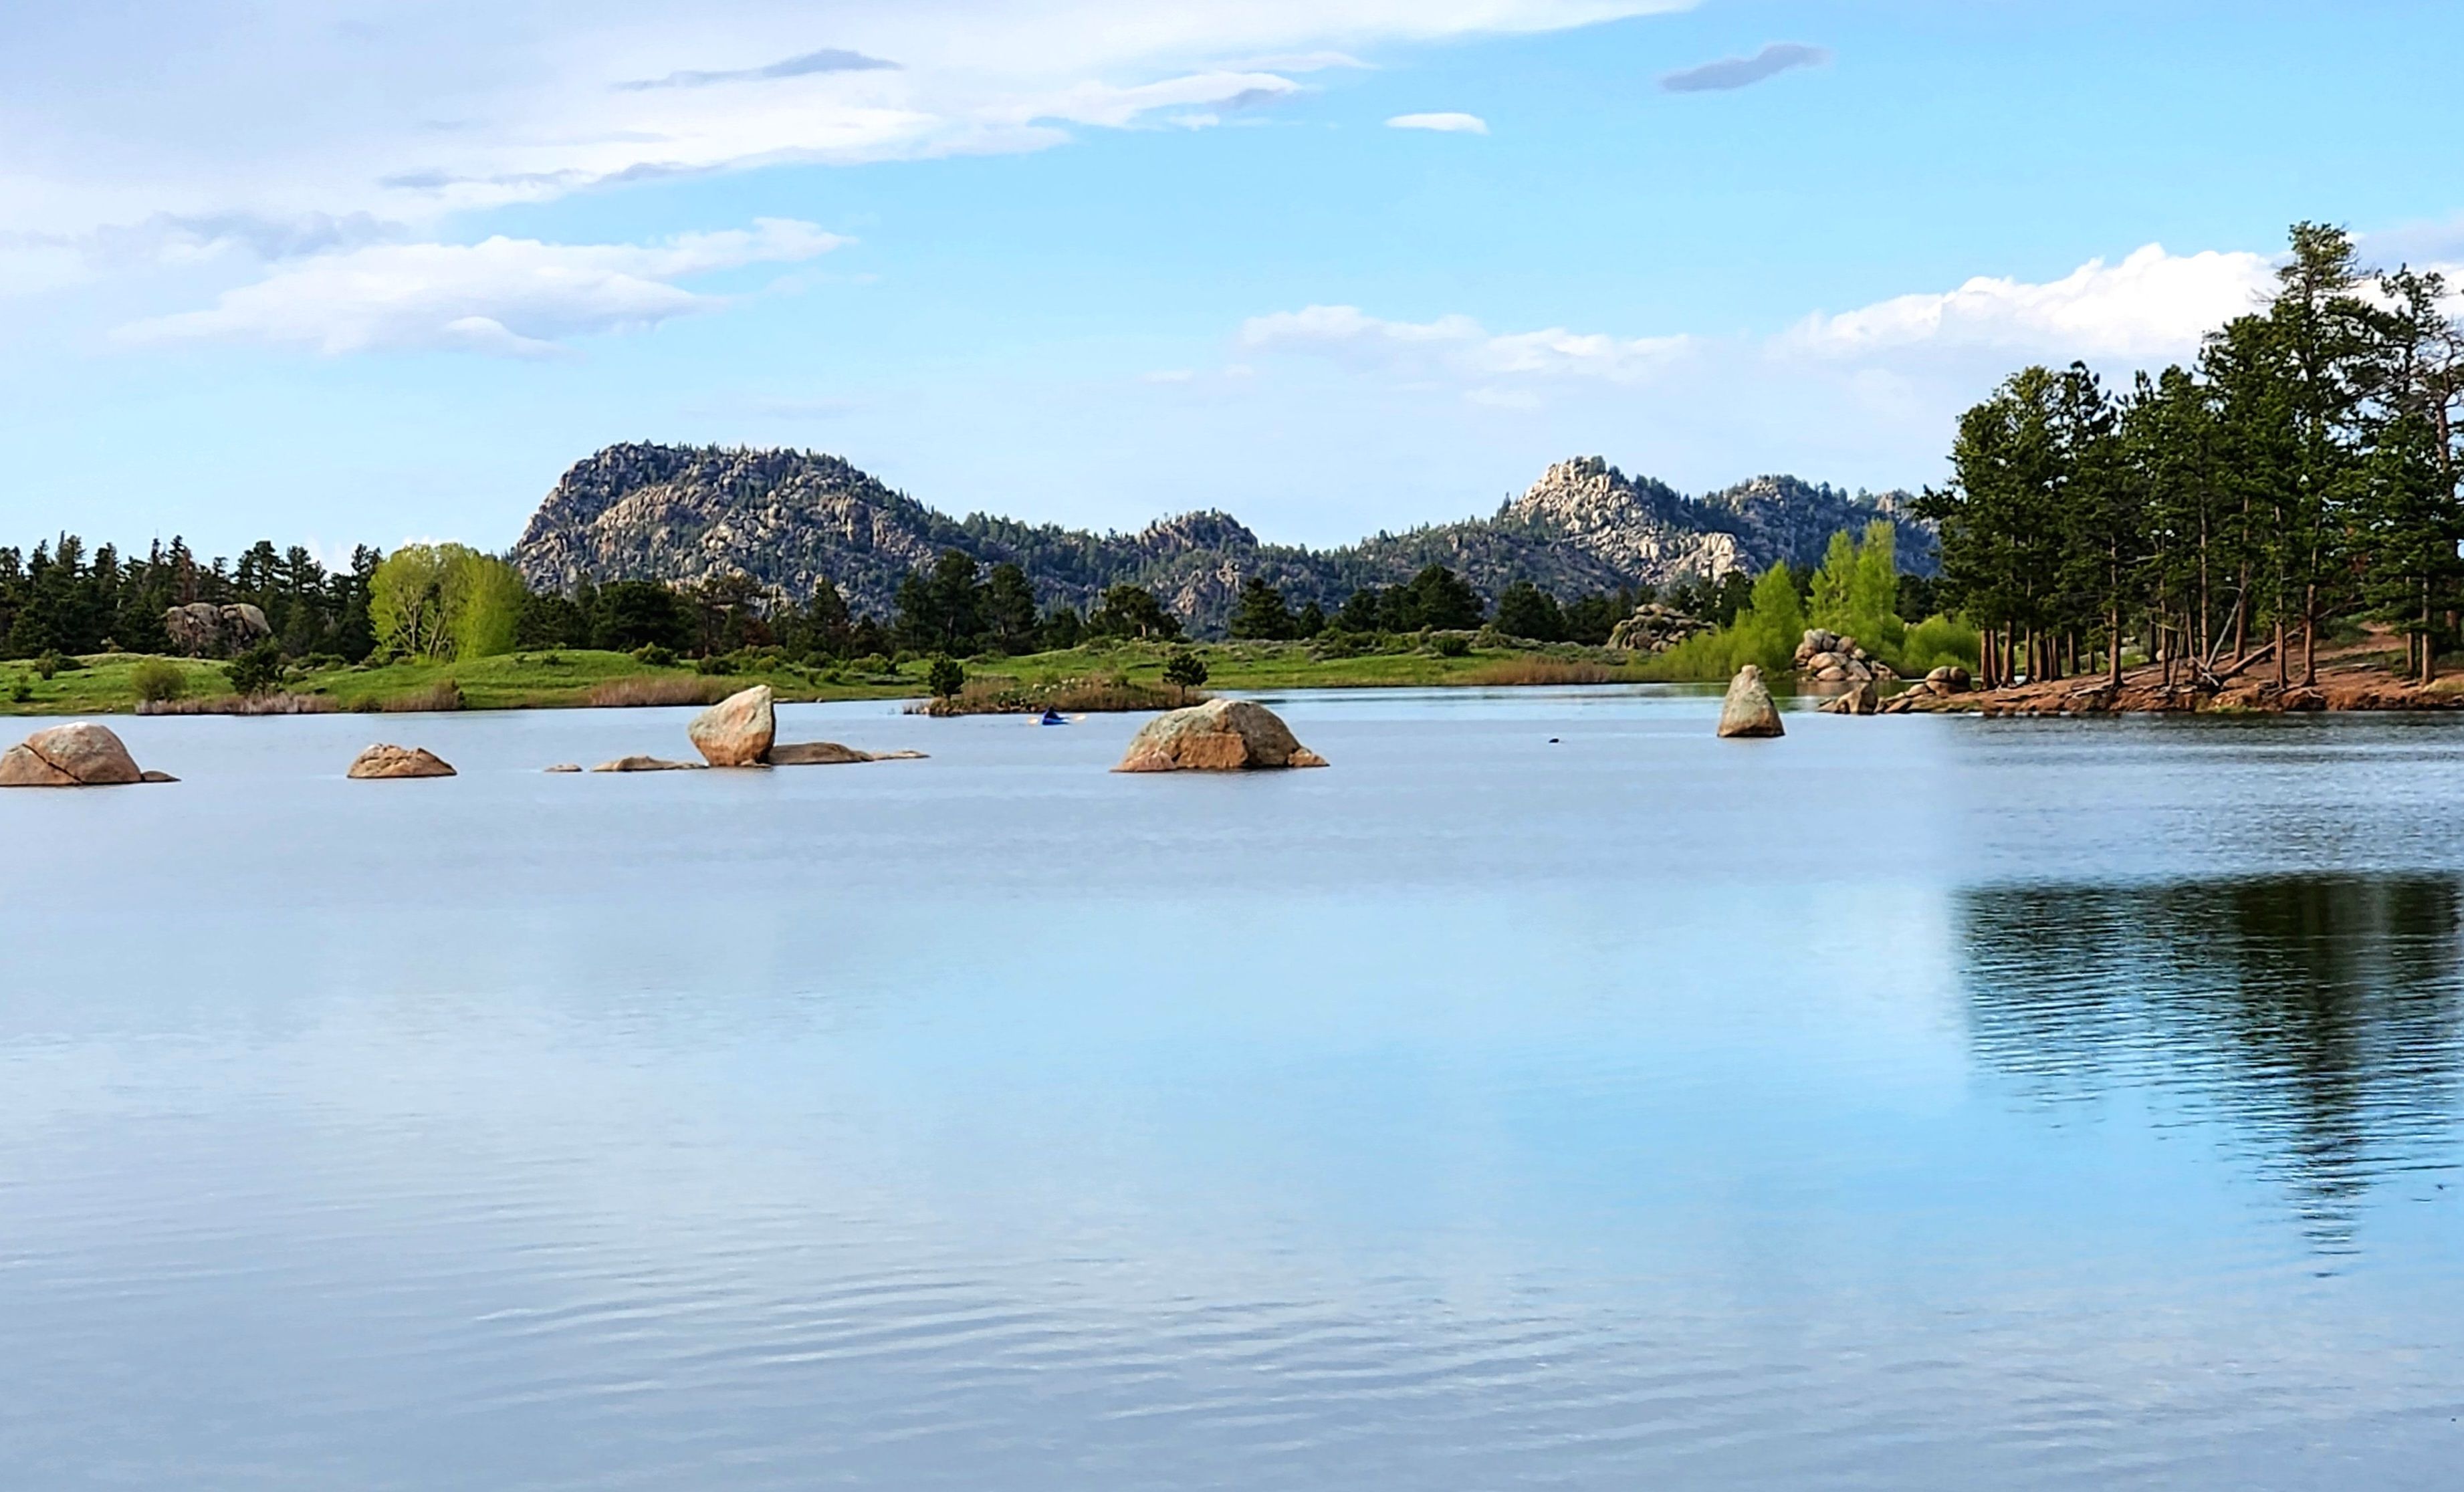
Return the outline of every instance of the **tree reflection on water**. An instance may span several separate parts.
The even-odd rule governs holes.
[[[2090,1102],[2127,1088],[2148,1091],[2158,1103],[2220,1120],[2259,1168],[2291,1190],[2313,1239],[2324,1249],[2348,1247],[2360,1199],[2390,1174],[2451,1165],[2458,1108],[2459,920],[2464,920],[2464,886],[2449,877],[2315,876],[2136,886],[2006,886],[1962,891],[1955,910],[1973,1042],[1981,1058],[2048,1103]]]

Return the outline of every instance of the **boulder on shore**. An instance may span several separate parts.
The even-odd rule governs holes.
[[[1845,691],[1819,707],[1820,713],[1855,715],[1873,715],[1880,712],[1880,700],[1875,685],[1868,680],[1852,684]]]
[[[345,777],[352,779],[395,779],[447,778],[457,776],[455,769],[424,748],[408,748],[388,744],[373,744],[362,752],[351,763]]]
[[[1757,665],[1748,664],[1741,668],[1727,691],[1716,734],[1722,738],[1775,738],[1785,734],[1780,716]]]
[[[218,606],[208,602],[169,607],[165,614],[165,629],[175,650],[189,656],[229,656],[241,652],[272,635],[272,628],[264,611],[253,604],[244,603]]]
[[[24,742],[0,754],[0,787],[23,786],[66,787],[136,784],[146,779],[115,732],[90,722],[76,722],[36,732]]]
[[[691,723],[687,732],[696,749],[712,767],[746,767],[763,764],[769,757],[776,735],[774,693],[768,686],[758,686],[739,692],[707,709]]]
[[[1301,745],[1279,717],[1261,705],[1243,700],[1215,700],[1203,705],[1170,712],[1146,724],[1133,738],[1116,772],[1233,771],[1327,766],[1326,760]]]

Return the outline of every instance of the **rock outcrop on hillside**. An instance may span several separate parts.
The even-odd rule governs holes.
[[[1201,511],[1162,519],[1134,534],[1097,534],[979,515],[956,519],[894,491],[837,456],[799,451],[627,445],[603,450],[571,468],[533,516],[513,557],[534,587],[561,589],[627,578],[690,583],[743,573],[789,601],[803,602],[825,579],[860,612],[889,615],[899,579],[949,549],[1024,569],[1044,604],[1090,605],[1109,584],[1146,584],[1199,633],[1220,632],[1247,579],[1262,578],[1282,588],[1293,607],[1314,602],[1331,612],[1357,587],[1398,583],[1432,562],[1454,569],[1488,597],[1525,579],[1562,597],[1766,568],[1774,561],[1815,564],[1832,533],[1885,516],[1902,525],[1902,564],[1922,574],[1932,567],[1932,538],[1895,494],[1872,498],[1783,477],[1766,477],[1696,500],[1650,478],[1631,478],[1596,456],[1557,463],[1493,516],[1383,535],[1333,551],[1266,543],[1227,514]]]

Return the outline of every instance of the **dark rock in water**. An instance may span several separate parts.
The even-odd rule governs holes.
[[[583,770],[579,764],[573,763],[560,763],[542,770],[547,774],[555,775],[567,774],[580,774]]]
[[[425,748],[407,748],[387,744],[374,744],[363,751],[351,764],[345,776],[352,779],[402,779],[450,778],[457,775],[454,768]]]
[[[71,787],[136,784],[146,779],[119,737],[107,728],[89,722],[76,722],[33,733],[25,742],[0,754],[0,787]]]
[[[1749,663],[1740,669],[1727,691],[1717,732],[1721,738],[1777,738],[1785,734],[1780,715],[1765,684],[1759,667]]]
[[[1326,760],[1298,743],[1283,720],[1264,707],[1248,701],[1216,700],[1200,706],[1171,712],[1147,724],[1137,733],[1115,771],[1133,773],[1179,771],[1237,771],[1327,766]]]

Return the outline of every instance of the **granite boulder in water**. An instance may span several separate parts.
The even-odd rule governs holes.
[[[1326,766],[1326,760],[1299,744],[1284,722],[1266,708],[1246,700],[1216,700],[1200,706],[1170,712],[1148,723],[1136,734],[1115,772],[1235,771]]]
[[[388,744],[373,744],[362,752],[352,762],[346,774],[350,779],[394,779],[450,778],[457,775],[455,769],[425,748],[408,748]]]
[[[136,784],[146,779],[115,732],[89,722],[76,722],[36,732],[21,744],[0,754],[0,787],[23,786],[66,787]]]
[[[1749,664],[1742,667],[1727,691],[1717,733],[1721,738],[1763,738],[1782,736],[1785,733],[1779,713],[1756,665]]]
[[[709,708],[690,724],[687,732],[696,749],[712,767],[751,767],[767,762],[775,740],[776,727],[773,691],[767,686],[758,686],[739,692]]]

